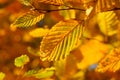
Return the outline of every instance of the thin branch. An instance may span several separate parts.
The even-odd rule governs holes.
[[[47,10],[47,12],[59,11],[64,10],[73,10],[71,9],[75,10],[86,11],[84,9],[74,8],[69,8],[67,9],[61,9],[51,10]]]
[[[114,8],[108,11],[120,10],[120,8]]]
[[[49,10],[37,9],[33,9],[36,10],[40,12],[49,12],[47,13],[51,12],[64,10],[75,10],[86,11],[84,9],[74,8],[70,8],[66,9],[61,9]]]
[[[40,10],[48,12],[58,11],[65,10],[73,10],[71,9],[75,10],[86,11],[85,9],[73,8],[70,8],[66,9],[61,9],[51,10],[47,10],[37,9],[35,10]],[[110,10],[106,10],[109,11],[120,10],[120,8],[114,8]],[[106,12],[106,11],[105,10],[105,12]]]

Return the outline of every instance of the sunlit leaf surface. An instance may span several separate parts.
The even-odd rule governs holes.
[[[18,18],[11,26],[22,27],[28,27],[34,25],[38,22],[44,18],[44,14],[42,13],[40,13],[36,11],[31,11],[27,13]]]
[[[96,10],[97,12],[101,12],[111,10],[115,8],[120,8],[120,4],[119,6],[120,2],[119,0],[97,0]]]
[[[91,65],[97,63],[100,59],[101,61],[101,57],[102,59],[105,54],[105,52],[106,54],[109,49],[109,46],[102,43],[96,40],[91,40],[85,43],[85,44],[80,47],[80,49],[82,53],[83,57],[82,61],[78,64],[78,67],[81,69],[86,68]]]
[[[32,0],[17,0],[19,1],[23,4],[28,6],[32,6],[31,5]]]
[[[40,28],[36,28],[38,29],[35,29],[29,32],[30,36],[35,37],[42,37],[46,35],[48,33],[49,29]]]
[[[99,13],[97,17],[98,17],[98,24],[101,31],[102,32],[106,35],[111,36],[117,33],[117,26],[118,22],[119,22],[115,12],[113,11],[107,11],[109,12],[105,12]]]
[[[41,53],[41,59],[45,60],[54,61],[62,59],[66,57],[75,46],[77,43],[77,42],[81,35],[82,31],[82,25],[77,22],[78,21],[72,20],[67,20],[65,21],[61,21],[54,26],[52,28],[49,32],[44,38],[43,36],[43,39],[41,43],[40,49]]]
[[[0,80],[120,80],[120,0],[0,0],[0,72]]]
[[[26,72],[24,76],[34,76],[36,78],[40,79],[44,78],[48,78],[52,76],[53,76],[55,69],[54,67],[51,67],[49,68],[37,70],[30,70],[27,72]]]

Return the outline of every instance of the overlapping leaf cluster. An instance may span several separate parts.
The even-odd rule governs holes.
[[[60,61],[66,59],[70,54],[70,53],[75,56],[78,61],[79,61],[77,57],[77,56],[81,54],[83,55],[83,57],[82,61],[78,62],[78,64],[76,64],[79,69],[84,69],[91,65],[96,63],[99,61],[98,67],[97,70],[100,71],[116,71],[120,69],[119,63],[120,59],[115,55],[120,55],[119,50],[118,50],[114,52],[114,50],[119,49],[120,45],[120,23],[119,19],[120,11],[119,12],[120,6],[120,1],[118,0],[19,0],[24,4],[33,7],[32,11],[31,11],[20,17],[11,25],[13,26],[22,27],[26,27],[34,25],[41,20],[42,20],[47,13],[59,11],[58,15],[64,17],[50,29],[46,31],[46,28],[45,31],[45,35],[42,35],[43,38],[41,42],[40,49],[40,56],[41,60],[46,61],[44,60],[51,61]],[[39,31],[38,32],[41,36],[40,30],[44,33],[44,29],[39,29]],[[39,35],[37,33],[29,33],[34,36],[35,34]],[[83,31],[84,26],[85,27],[85,31],[83,33]],[[113,52],[109,52],[111,49]],[[100,59],[104,59],[102,60],[100,62]],[[112,63],[112,64],[109,63],[113,62]],[[106,62],[107,59],[107,64]]]

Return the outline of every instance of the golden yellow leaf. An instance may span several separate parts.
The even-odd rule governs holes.
[[[27,13],[25,13],[25,14],[21,16],[17,19],[16,20],[12,25],[11,23],[11,26],[22,27],[28,27],[34,25],[38,22],[44,18],[44,13],[40,13],[37,11],[31,11]]]
[[[108,45],[106,45],[96,40],[91,40],[87,42],[80,47],[81,52],[83,56],[83,58],[81,62],[79,63],[78,64],[78,68],[82,69],[86,68],[91,65],[97,63],[105,54],[105,52],[106,54],[109,48]]]
[[[0,80],[4,80],[5,76],[6,76],[6,74],[2,72],[0,72]]]
[[[106,12],[102,12],[97,15],[97,20],[99,27],[101,31],[104,35],[111,36],[117,33],[117,25],[119,21],[115,12],[113,11],[108,11]]]
[[[119,0],[97,0],[96,8],[96,12],[102,12],[112,10],[115,8],[120,8],[120,4],[119,6],[120,2]]]
[[[38,37],[42,37],[46,35],[48,33],[49,29],[39,28],[37,28],[29,32],[29,35],[36,38]]]
[[[62,59],[68,56],[66,55],[69,55],[70,51],[74,48],[77,43],[78,39],[81,37],[82,29],[82,24],[80,24],[75,20],[68,20],[64,21],[61,21],[54,26],[52,28],[49,32],[44,38],[43,36],[43,39],[41,43],[40,49],[41,55],[40,55],[42,60],[54,61]]]
[[[64,0],[32,0],[34,4],[35,3],[37,2],[38,3],[43,3],[52,5],[56,5],[59,6],[64,4],[63,1]],[[46,6],[47,6],[47,5],[46,4]]]
[[[62,10],[59,12],[61,16],[63,16],[65,20],[74,19],[75,19],[76,16],[75,15],[76,11],[75,13],[75,10]],[[68,9],[68,7],[62,6],[60,6],[59,9]]]
[[[77,63],[77,61],[75,57],[71,54],[69,55],[67,55],[69,56],[65,59],[58,61],[56,61],[54,65],[55,65],[56,73],[57,77],[58,75],[59,80],[70,80],[74,78],[75,77],[77,77],[73,75],[78,71],[76,63]]]

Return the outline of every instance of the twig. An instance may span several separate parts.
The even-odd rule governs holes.
[[[74,8],[70,8],[66,9],[57,9],[49,10],[37,9],[33,9],[38,11],[41,12],[47,12],[47,13],[56,11],[69,10],[75,10],[86,11],[84,9]]]

